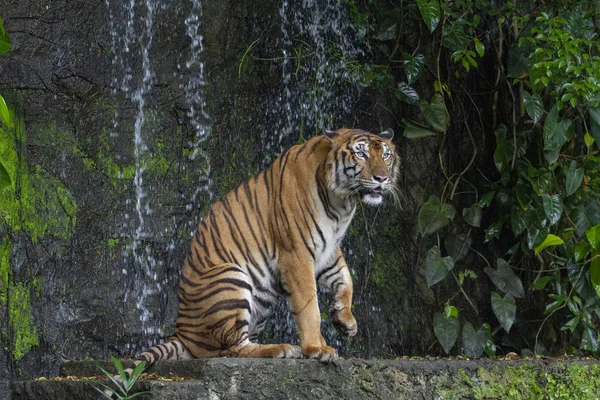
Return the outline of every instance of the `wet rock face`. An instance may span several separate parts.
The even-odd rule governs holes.
[[[14,358],[18,341],[10,337],[11,358],[0,346],[0,377],[11,376],[5,365],[14,365],[23,379],[56,374],[60,357],[106,359],[109,354],[131,355],[154,339],[172,332],[176,313],[178,273],[192,233],[201,215],[211,202],[266,166],[277,150],[264,144],[272,141],[266,128],[276,123],[270,109],[281,88],[281,69],[279,64],[248,57],[240,69],[240,59],[257,38],[262,39],[254,48],[255,57],[272,57],[282,44],[278,1],[205,2],[201,26],[204,42],[205,99],[211,138],[203,144],[208,162],[192,157],[197,137],[190,120],[186,86],[197,70],[187,69],[192,41],[184,22],[193,12],[191,3],[156,6],[153,12],[153,37],[149,52],[153,80],[145,98],[143,131],[145,144],[138,167],[144,166],[142,207],[144,228],[136,243],[138,252],[151,261],[160,288],[146,297],[149,323],[142,323],[136,301],[143,289],[144,266],[136,262],[132,245],[140,223],[136,206],[134,125],[141,114],[133,97],[143,81],[142,45],[149,42],[143,32],[148,13],[141,2],[132,10],[124,9],[123,1],[38,1],[7,2],[1,15],[14,43],[12,53],[0,58],[0,92],[16,111],[16,118],[23,124],[22,134],[6,136],[0,144],[18,163],[21,173],[15,176],[18,185],[37,195],[30,205],[35,212],[17,212],[23,224],[9,226],[11,281],[30,299],[22,306],[32,315],[18,331],[36,343]],[[412,210],[416,210],[425,195],[423,173],[435,160],[435,152],[423,144],[403,144],[398,148],[404,163],[418,166],[403,174],[403,213],[391,204],[379,210],[368,209],[355,222],[343,247],[355,278],[355,310],[360,334],[349,343],[336,337],[326,314],[323,331],[341,354],[384,357],[421,352],[432,343],[427,310],[434,303],[419,271],[423,242],[416,239]],[[393,125],[394,118],[379,106],[389,101],[376,93],[365,93],[356,114],[340,124],[374,130]],[[264,339],[272,341],[295,341],[292,325],[284,321],[288,311],[278,311],[279,320],[268,328]],[[128,28],[141,33],[126,55],[123,39]],[[203,176],[210,169],[212,195],[197,190]],[[35,232],[31,227],[37,214],[52,222]],[[2,327],[11,322],[7,306],[0,311]],[[15,208],[25,203],[24,189],[20,189]],[[294,135],[281,145],[288,146],[300,139]],[[126,25],[130,11],[135,15],[131,26]],[[154,333],[143,330],[148,324],[155,327]]]

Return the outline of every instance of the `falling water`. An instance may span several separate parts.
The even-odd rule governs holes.
[[[140,36],[142,60],[142,81],[132,97],[132,101],[137,105],[137,111],[134,128],[134,144],[135,172],[134,183],[136,196],[135,207],[138,219],[138,224],[134,234],[131,249],[142,276],[135,280],[141,287],[136,298],[136,306],[141,312],[140,318],[144,334],[162,336],[162,330],[148,323],[153,315],[146,303],[148,297],[160,292],[161,285],[157,280],[156,261],[152,255],[150,246],[144,245],[143,240],[149,236],[146,229],[144,216],[151,214],[150,205],[144,189],[144,172],[146,168],[144,154],[147,150],[142,133],[142,129],[146,119],[145,110],[146,96],[151,89],[153,77],[150,60],[150,51],[153,39],[154,5],[151,0],[145,0],[146,11],[144,35]]]
[[[197,163],[202,170],[199,175],[200,179],[187,207],[189,211],[192,207],[200,193],[207,193],[209,198],[212,199],[210,172],[210,163],[207,154],[202,147],[210,133],[210,128],[208,124],[210,118],[205,108],[206,108],[203,89],[205,85],[204,64],[200,58],[204,50],[203,39],[200,28],[202,13],[202,6],[200,0],[192,0],[193,6],[191,13],[185,20],[186,32],[191,41],[190,59],[186,62],[186,67],[190,73],[190,78],[185,89],[186,97],[189,109],[187,115],[196,134],[196,142],[191,144],[193,150],[189,157]]]
[[[356,42],[357,34],[348,14],[347,6],[336,0],[303,0],[301,4],[291,7],[287,0],[283,0],[279,12],[281,18],[282,48],[281,52],[282,86],[280,91],[274,98],[269,107],[270,112],[269,125],[263,128],[265,146],[273,150],[274,155],[279,154],[283,148],[301,139],[309,139],[324,128],[333,129],[342,125],[349,116],[357,93],[356,79],[350,67],[364,52]]]
[[[189,151],[189,162],[181,162],[180,169],[190,169],[190,176],[196,177],[193,193],[183,194],[180,200],[188,211],[199,208],[199,204],[212,198],[210,174],[210,160],[205,148],[210,132],[210,120],[204,98],[205,75],[202,57],[204,49],[201,31],[202,6],[200,0],[191,0],[191,10],[183,11],[187,6],[180,4],[167,5],[158,0],[128,0],[124,2],[105,0],[108,13],[113,53],[113,68],[112,93],[118,105],[115,109],[110,137],[115,139],[132,137],[133,152],[122,156],[128,159],[131,155],[135,171],[132,182],[132,197],[126,201],[125,207],[122,237],[129,244],[124,251],[123,281],[126,289],[123,307],[130,311],[132,302],[136,303],[143,337],[131,343],[134,350],[152,345],[164,335],[160,322],[163,317],[160,304],[165,305],[168,294],[167,284],[178,276],[170,276],[164,267],[164,258],[169,257],[176,248],[175,241],[179,227],[173,216],[170,227],[165,227],[165,219],[169,212],[160,201],[149,196],[157,177],[149,170],[153,155],[146,142],[152,144],[157,132],[152,126],[160,116],[153,101],[153,86],[164,78],[155,76],[152,66],[153,43],[160,38],[155,30],[164,11],[169,9],[170,15],[185,15],[185,31],[190,41],[189,53],[179,67],[180,88],[184,91],[187,108],[186,116],[194,134],[189,143],[183,144]],[[188,231],[192,232],[196,221],[190,218]],[[136,326],[129,332],[138,331]]]

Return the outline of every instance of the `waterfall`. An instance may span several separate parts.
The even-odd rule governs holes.
[[[150,195],[158,181],[149,168],[155,156],[150,148],[159,133],[154,125],[161,115],[153,99],[153,86],[164,77],[157,77],[152,65],[158,62],[153,59],[159,51],[153,49],[157,27],[167,8],[175,15],[186,12],[185,31],[190,41],[189,53],[185,57],[185,68],[180,68],[179,78],[185,97],[187,122],[193,132],[193,139],[184,144],[188,153],[189,163],[183,163],[180,169],[191,171],[190,175],[196,179],[189,194],[181,194],[180,200],[188,211],[198,207],[198,203],[212,198],[209,156],[205,150],[206,142],[210,134],[210,118],[207,112],[204,97],[205,75],[202,57],[204,50],[201,30],[202,6],[200,0],[192,0],[190,9],[185,12],[181,4],[167,5],[158,0],[131,0],[124,2],[105,0],[113,52],[112,96],[117,104],[110,133],[111,138],[131,138],[132,152],[124,155],[133,165],[134,173],[126,177],[120,175],[132,194],[125,204],[121,237],[128,244],[123,250],[123,282],[125,289],[123,308],[130,312],[133,302],[138,311],[141,334],[141,343],[131,343],[134,350],[151,346],[164,336],[160,319],[166,293],[166,284],[176,278],[164,269],[164,256],[155,255],[160,253],[167,254],[175,250],[175,239],[178,227],[173,217],[172,226],[165,228],[164,220],[169,212],[168,208]],[[193,232],[195,227],[190,219],[188,231]],[[137,331],[138,327],[131,327],[129,332]],[[159,238],[169,239],[167,244]]]
[[[307,139],[321,132],[324,128],[333,129],[342,126],[349,116],[356,97],[358,85],[349,67],[356,58],[364,55],[364,51],[356,42],[357,32],[351,21],[346,5],[337,0],[305,0],[291,8],[287,0],[283,0],[279,12],[281,20],[282,44],[281,56],[282,84],[280,91],[271,101],[268,108],[270,112],[269,125],[263,128],[263,139],[267,148],[276,156],[285,148],[301,139]],[[271,163],[271,158],[265,161]]]

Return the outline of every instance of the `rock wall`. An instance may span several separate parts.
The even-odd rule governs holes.
[[[143,81],[142,45],[148,37],[130,43],[132,58],[124,63],[123,36],[128,28],[142,32],[148,15],[143,3],[135,4],[132,26],[123,21],[127,14],[120,2],[87,0],[40,2],[24,0],[18,2],[4,1],[0,13],[14,44],[11,52],[0,60],[0,91],[14,110],[20,128],[0,138],[0,149],[15,182],[14,193],[1,193],[0,260],[9,282],[0,317],[3,345],[0,349],[0,376],[18,375],[20,379],[56,375],[60,359],[105,359],[111,354],[130,356],[154,340],[173,331],[179,266],[187,249],[189,236],[209,203],[264,167],[277,149],[264,146],[271,140],[268,127],[276,123],[270,109],[281,88],[281,65],[273,57],[282,45],[279,1],[210,1],[203,5],[200,31],[204,35],[205,95],[209,140],[201,145],[209,161],[191,157],[197,138],[189,118],[185,87],[194,71],[186,68],[192,42],[183,22],[192,14],[192,2],[155,7],[153,18],[153,40],[148,52],[153,76],[144,111],[143,187],[147,195],[143,201],[145,234],[134,240],[137,227],[134,127],[140,112],[132,98]],[[376,131],[395,127],[403,165],[401,206],[390,204],[378,209],[360,209],[344,246],[355,280],[355,312],[360,326],[358,337],[348,340],[337,337],[324,314],[323,332],[343,355],[389,357],[422,353],[433,343],[431,317],[435,299],[425,284],[422,271],[427,244],[417,236],[415,212],[439,177],[430,168],[437,163],[435,142],[407,143],[400,135],[398,121],[405,111],[394,107],[395,101],[375,92],[363,92],[352,115],[339,118],[338,124]],[[145,258],[153,260],[161,291],[147,296],[150,322],[159,331],[148,334],[136,304],[142,272],[132,249],[134,241]],[[265,335],[266,340],[297,340],[282,310]],[[196,191],[204,173],[210,169],[211,191]],[[294,135],[285,139],[283,145],[291,145],[300,138]],[[132,74],[128,88],[123,88],[128,67]],[[252,49],[253,57],[244,57],[255,40],[262,39]]]
[[[567,398],[591,400],[600,396],[600,364],[577,360],[553,362],[536,360],[520,361],[479,361],[440,360],[436,361],[400,360],[345,360],[329,365],[309,360],[210,359],[158,363],[153,375],[138,381],[135,391],[151,392],[138,398],[167,399],[271,399],[411,399],[546,399]],[[14,384],[14,398],[24,400],[46,398],[90,399],[97,395],[93,385],[99,385],[97,364],[90,362],[66,363],[62,369],[62,377],[56,380],[20,381]],[[104,362],[102,367],[110,369]],[[96,378],[81,379],[85,376]]]

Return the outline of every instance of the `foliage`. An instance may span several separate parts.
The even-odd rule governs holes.
[[[118,392],[114,392],[108,385],[102,384],[98,384],[103,388],[97,387],[94,388],[106,398],[112,399],[114,394],[118,400],[126,400],[134,398],[140,395],[148,393],[149,392],[144,392],[130,393],[144,370],[146,364],[144,360],[134,368],[129,376],[125,370],[117,357],[111,356],[111,360],[116,369],[118,374],[118,378],[111,373],[99,366],[97,366],[109,379],[115,386]]]
[[[0,123],[10,129],[14,124],[4,99],[0,94]],[[7,53],[10,49],[12,45],[11,40],[4,28],[2,20],[0,17],[0,55]],[[0,161],[0,189],[6,188],[12,185],[10,177],[2,161]]]
[[[444,309],[453,308],[456,313],[438,312],[433,317],[434,332],[445,353],[456,351],[471,357],[496,353],[495,340],[516,336],[525,337],[524,351],[544,352],[544,331],[561,332],[563,345],[555,351],[599,354],[598,335],[600,327],[600,46],[600,18],[594,2],[559,0],[544,2],[465,0],[452,1],[419,0],[398,6],[375,0],[350,2],[353,19],[371,27],[370,40],[380,43],[388,58],[388,67],[379,63],[380,78],[370,75],[364,82],[387,82],[374,88],[393,91],[397,100],[413,111],[416,119],[402,119],[407,139],[440,141],[440,168],[446,181],[440,194],[433,192],[420,209],[417,221],[420,234],[437,243],[425,254],[424,271],[428,286],[434,289],[448,279],[457,284],[473,315],[451,305],[456,296],[448,298]],[[477,161],[475,156],[457,171],[444,163],[448,143],[466,137],[477,155],[475,131],[486,137],[488,125],[495,148],[489,159]],[[468,292],[467,280],[483,280],[491,283],[488,300],[495,319],[478,327],[472,324],[482,320]],[[489,83],[488,105],[494,117],[485,122],[473,91],[474,81]],[[408,24],[419,33],[416,47],[406,49]],[[491,165],[497,176],[485,177],[473,172],[476,165]],[[493,269],[487,255],[503,248],[507,249]],[[541,299],[538,317],[531,318],[531,311]],[[428,70],[433,77],[433,83],[423,74]],[[393,68],[399,64],[403,67],[396,73]],[[526,318],[523,307],[530,309]]]

